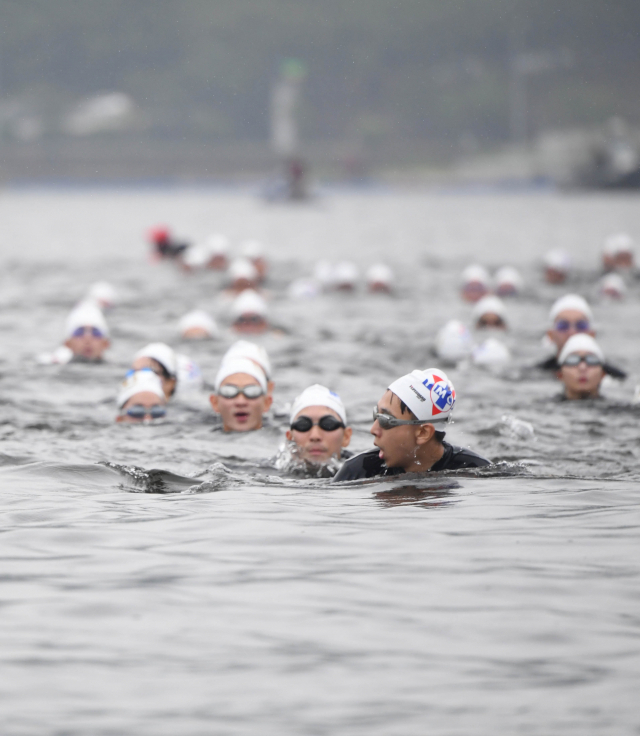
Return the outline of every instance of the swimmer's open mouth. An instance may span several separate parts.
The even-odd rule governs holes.
[[[249,418],[249,413],[247,412],[236,412],[234,415],[235,419],[240,422],[246,422]]]

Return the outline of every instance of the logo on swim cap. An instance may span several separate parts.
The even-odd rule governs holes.
[[[430,396],[433,407],[433,416],[452,409],[455,402],[455,391],[449,382],[438,374],[433,374],[422,382],[430,392]]]

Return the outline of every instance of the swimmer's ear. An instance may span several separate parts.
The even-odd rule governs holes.
[[[272,396],[275,385],[275,382],[271,380],[272,381],[268,381],[267,386],[267,393]]]
[[[71,343],[71,337],[64,342],[65,347],[71,348],[70,341]]]
[[[345,428],[342,441],[342,447],[347,447],[350,443],[353,431],[352,427],[349,426]]]
[[[211,394],[209,398],[210,403],[214,412],[219,413],[218,400],[218,396],[215,394]]]
[[[288,441],[292,441],[292,432],[289,430],[287,430],[285,434],[286,438]]]
[[[585,333],[595,338],[596,333],[595,330],[592,329],[588,331]]]
[[[264,398],[264,412],[268,411],[271,406],[273,402],[273,397],[270,395],[266,395]]]
[[[562,368],[558,369],[555,374],[557,380],[562,380],[563,377],[562,372]]]
[[[116,423],[120,423],[124,421],[125,417],[122,415],[118,415],[116,418]]]
[[[417,427],[417,431],[415,436],[415,440],[417,445],[423,445],[428,443],[434,436],[436,431],[434,425],[430,424],[424,424]]]

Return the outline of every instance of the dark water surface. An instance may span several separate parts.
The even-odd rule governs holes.
[[[640,201],[633,196],[443,196],[423,193],[331,196],[308,208],[267,207],[242,193],[198,192],[4,193],[0,199],[2,272],[0,294],[0,472],[1,638],[0,721],[2,734],[509,734],[640,734],[639,408],[630,404],[639,375],[640,282],[632,281],[623,304],[594,303],[599,339],[608,357],[631,374],[627,382],[605,387],[605,400],[588,404],[557,403],[558,384],[525,368],[541,356],[540,340],[551,301],[564,291],[541,286],[536,263],[550,247],[567,247],[581,270],[572,288],[594,298],[599,249],[605,236],[621,229],[640,237]],[[430,352],[435,332],[448,318],[470,316],[456,294],[459,272],[471,262],[520,267],[528,292],[510,307],[512,365],[498,376],[467,364],[448,370],[459,395],[450,440],[474,448],[499,464],[485,471],[333,486],[327,480],[290,478],[270,463],[282,440],[286,405],[310,382],[323,382],[341,392],[355,428],[353,450],[367,449],[371,408],[393,378],[414,368],[437,364]],[[273,259],[270,287],[273,319],[286,333],[261,338],[274,363],[276,413],[267,430],[237,437],[216,432],[205,392],[185,394],[171,406],[166,423],[146,427],[115,425],[115,392],[134,351],[150,340],[164,340],[195,358],[209,382],[233,337],[225,328],[218,275],[181,273],[168,264],[150,265],[141,234],[162,219],[190,238],[222,230],[234,241],[254,236],[266,241]],[[118,286],[123,302],[108,316],[114,344],[104,365],[40,366],[33,357],[60,344],[65,316],[90,283],[100,278]],[[382,258],[398,273],[397,297],[331,296],[294,304],[285,295],[290,278],[309,274],[318,257],[355,260],[362,268]],[[220,340],[192,345],[178,343],[177,320],[195,306],[210,310],[224,328]]]

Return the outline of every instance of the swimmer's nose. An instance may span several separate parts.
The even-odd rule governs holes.
[[[370,433],[376,437],[380,436],[381,432],[379,423],[377,419],[375,419],[370,429]]]

